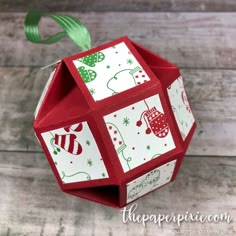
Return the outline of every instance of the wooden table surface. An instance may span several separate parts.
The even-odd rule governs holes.
[[[113,1],[104,0],[100,1],[47,1],[12,1],[2,0],[0,4],[0,47],[1,51],[0,64],[0,187],[0,235],[80,236],[87,235],[110,236],[121,235],[125,236],[154,235],[170,236],[175,235],[236,235],[236,37],[236,1],[232,0],[189,0],[143,1],[139,0]],[[38,143],[33,134],[32,125],[33,113],[40,95],[48,77],[49,70],[38,70],[43,66],[79,51],[68,38],[49,46],[32,44],[25,39],[23,31],[24,14],[29,10],[38,10],[65,13],[80,18],[91,31],[94,46],[107,42],[124,35],[157,53],[180,67],[192,107],[198,126],[176,181],[159,190],[154,192],[139,200],[137,212],[141,214],[162,214],[190,212],[194,213],[213,214],[228,212],[235,221],[231,223],[184,223],[179,230],[176,223],[165,223],[161,228],[150,221],[145,228],[141,224],[130,222],[124,225],[120,210],[111,208],[71,196],[61,192]],[[46,36],[59,30],[52,21],[45,19],[40,27]]]

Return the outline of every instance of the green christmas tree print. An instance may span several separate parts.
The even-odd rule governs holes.
[[[81,76],[85,83],[88,83],[94,80],[95,78],[96,80],[97,74],[95,71],[91,70],[86,70],[84,66],[82,66],[78,68],[78,70]]]
[[[90,67],[95,67],[96,63],[98,63],[104,60],[105,59],[105,55],[101,52],[97,52],[93,54],[91,54],[80,59],[78,60],[81,62],[86,65]]]

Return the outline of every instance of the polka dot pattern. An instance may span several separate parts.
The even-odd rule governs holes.
[[[163,113],[160,112],[154,107],[145,113],[145,116],[147,119],[152,131],[157,137],[162,138],[166,137],[169,131],[169,127],[167,122],[166,117]]]

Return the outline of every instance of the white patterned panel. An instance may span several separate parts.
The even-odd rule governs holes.
[[[70,183],[93,180],[98,179],[108,178],[108,174],[102,158],[96,143],[88,125],[87,122],[83,122],[66,127],[42,133],[43,138],[54,162],[56,168],[60,176],[63,183]]]
[[[171,131],[167,122],[165,114],[164,114],[159,95],[155,95],[146,99],[116,111],[104,117],[105,122],[118,157],[124,172],[126,172],[148,162],[149,161],[175,148],[175,144],[172,137]]]
[[[73,61],[79,73],[83,79],[86,85],[94,99],[96,101],[106,98],[136,86],[150,80],[150,79],[140,64],[124,42],[123,42],[111,47],[107,48],[103,50],[89,55],[77,60]]]
[[[126,185],[127,189],[127,203],[128,203],[138,198],[155,189],[160,187],[165,184],[167,184],[171,180],[174,170],[176,162],[176,160],[174,160],[157,168],[149,172],[130,182]]]
[[[181,75],[179,78],[175,80],[167,90],[169,98],[175,118],[183,139],[184,141],[187,136],[194,122],[195,121],[188,101],[183,82]]]

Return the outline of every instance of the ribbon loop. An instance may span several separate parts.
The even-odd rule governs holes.
[[[54,14],[35,12],[29,12],[26,17],[25,19],[24,26],[24,30],[26,38],[30,41],[35,43],[46,44],[51,44],[56,42],[63,38],[64,36],[68,35],[74,43],[84,51],[90,49],[91,47],[91,37],[89,32],[85,26],[77,19],[73,17],[58,14]],[[43,40],[40,35],[39,30],[39,25],[40,19],[44,16],[49,17],[55,21],[55,22],[61,26],[64,31],[60,32],[57,33]]]

